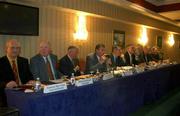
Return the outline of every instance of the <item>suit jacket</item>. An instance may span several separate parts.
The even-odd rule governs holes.
[[[90,71],[92,71],[96,72],[98,68],[99,72],[103,72],[107,70],[106,63],[100,64],[97,57],[95,53],[93,53],[89,54],[86,58],[86,73],[90,73]]]
[[[69,58],[68,55],[66,55],[60,59],[59,62],[59,71],[63,74],[69,76],[67,77],[71,77],[71,76],[73,72],[75,76],[80,76],[81,75],[79,70],[75,72],[74,69],[78,64],[79,67],[79,60],[77,59],[73,59],[74,65],[72,62]]]
[[[151,55],[149,54],[143,54],[144,61],[147,65],[150,60],[151,62]]]
[[[122,58],[119,56],[116,58],[116,61],[113,55],[112,53],[110,56],[112,64],[112,67],[123,66],[125,66],[126,65]]]
[[[139,55],[135,56],[136,64],[144,63],[145,61],[144,53],[140,53]]]
[[[7,57],[8,56],[3,56],[5,57],[0,58],[0,97],[3,97],[1,98],[3,101],[3,105],[6,105],[6,98],[4,93],[4,89],[7,83],[11,81],[15,81],[13,70],[12,71],[11,65]],[[33,79],[32,76],[32,75],[29,68],[28,59],[21,57],[17,57],[17,64],[19,75],[19,77],[23,85],[24,84],[28,82],[28,81]]]
[[[126,65],[138,64],[137,63],[135,59],[135,55],[133,54],[131,55],[132,59],[132,64],[130,64],[130,57],[128,52],[127,51],[124,55],[126,61]]]
[[[159,54],[151,54],[150,57],[151,55],[151,60],[157,62],[161,59],[160,58]]]
[[[30,68],[34,78],[35,80],[38,76],[39,77],[41,81],[45,81],[45,82],[49,81],[49,79],[47,67],[45,62],[43,56],[42,56],[39,54],[36,55],[30,59]],[[58,79],[60,75],[60,74],[57,67],[58,63],[57,62],[57,57],[58,56],[51,54],[49,55],[51,60],[52,66],[54,73],[54,74],[55,77],[53,78]]]

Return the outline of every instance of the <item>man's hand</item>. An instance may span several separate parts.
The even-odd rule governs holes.
[[[31,80],[26,83],[27,84],[28,84],[32,85],[36,82],[33,80]]]
[[[6,84],[6,88],[13,88],[18,86],[16,82],[15,81],[11,81]]]
[[[81,68],[77,65],[74,69],[75,72],[79,70]]]
[[[109,57],[106,61],[107,66],[108,65],[112,65],[111,59]]]
[[[101,64],[105,63],[106,59],[106,57],[105,56],[101,56],[99,60],[100,65]]]

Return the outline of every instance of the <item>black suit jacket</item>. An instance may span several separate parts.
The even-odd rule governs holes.
[[[125,66],[126,65],[122,58],[119,56],[116,58],[116,62],[112,53],[110,56],[112,64],[112,67],[121,66]]]
[[[74,63],[74,65],[66,54],[65,56],[60,59],[59,62],[59,70],[62,74],[67,75],[70,77],[72,74],[73,72],[75,76],[79,76],[80,75],[80,71],[76,71],[75,73],[74,68],[78,65],[79,67],[79,60],[77,59],[73,59]]]
[[[160,59],[159,54],[150,54],[152,62],[153,61],[158,62]]]
[[[136,60],[135,59],[135,55],[134,54],[130,55],[132,56],[132,64],[130,64],[130,57],[128,52],[127,51],[124,55],[126,61],[126,65],[130,65],[135,64],[133,65],[137,64]]]
[[[13,70],[12,71],[11,65],[7,57],[8,56],[3,56],[5,57],[0,58],[0,92],[1,96],[5,96],[4,93],[4,89],[7,83],[11,81],[15,81]],[[28,60],[25,58],[21,57],[17,57],[17,66],[18,64],[17,68],[18,66],[19,77],[22,83],[23,84],[27,83],[29,80],[33,79],[32,76],[32,75],[29,68]],[[5,101],[3,97],[2,99],[4,101]]]
[[[149,54],[144,54],[143,52],[144,63],[145,61],[147,65],[150,60],[151,62],[151,55]]]

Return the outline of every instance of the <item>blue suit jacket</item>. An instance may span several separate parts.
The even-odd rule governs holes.
[[[79,60],[77,59],[73,59],[74,63],[74,65],[67,55],[66,55],[60,59],[59,62],[59,71],[63,74],[68,76],[69,78],[72,74],[73,72],[75,76],[79,76],[80,75],[80,71],[76,71],[75,73],[74,69],[76,65],[77,66],[78,65],[79,67]]]
[[[116,62],[112,53],[110,56],[112,64],[112,67],[121,66],[125,66],[126,64],[120,56],[119,55],[116,59]]]

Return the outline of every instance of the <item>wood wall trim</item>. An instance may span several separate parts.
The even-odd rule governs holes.
[[[175,4],[162,5],[157,7],[157,12],[164,12],[173,11],[180,10],[180,3],[173,3]]]

